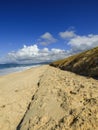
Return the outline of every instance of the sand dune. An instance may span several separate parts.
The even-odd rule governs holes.
[[[49,66],[41,66],[43,67],[39,67],[28,70],[21,73],[12,74],[7,76],[1,77],[0,80],[0,130],[34,130],[97,130],[98,128],[98,81],[91,78],[80,76],[70,72],[60,70],[56,68]]]

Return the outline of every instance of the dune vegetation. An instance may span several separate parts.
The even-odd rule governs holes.
[[[98,47],[94,48],[90,50],[87,50],[87,51],[77,54],[61,60],[56,61],[50,64],[50,65],[61,69],[64,70],[70,71],[75,73],[78,74],[86,76],[94,77],[98,77]]]

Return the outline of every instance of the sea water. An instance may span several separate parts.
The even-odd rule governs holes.
[[[20,65],[16,64],[0,64],[0,76],[6,75],[11,73],[20,72],[30,68],[35,67],[42,65],[43,64],[38,64],[26,65],[22,65],[18,64]]]

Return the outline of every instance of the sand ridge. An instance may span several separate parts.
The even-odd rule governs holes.
[[[94,79],[81,76],[75,74],[70,72],[60,70],[56,68],[46,65],[47,66],[43,66],[31,69],[28,70],[23,72],[6,76],[0,78],[0,130],[34,130],[97,130],[98,128],[98,80],[94,80]]]
[[[37,82],[39,81],[40,77],[47,68],[47,66],[41,66],[43,67],[38,67],[30,69],[27,70],[22,72],[10,74],[6,76],[1,76],[0,79],[0,130],[16,130],[16,127],[19,123],[21,119],[26,111],[29,104],[32,98],[32,96],[35,92],[37,88]]]
[[[48,70],[44,73],[39,82],[39,87],[32,100],[28,109],[19,125],[18,124],[17,130],[67,130],[97,130],[98,128],[98,81],[95,80],[91,78],[87,78],[85,77],[79,76],[70,72],[60,70],[52,67],[48,67]]]

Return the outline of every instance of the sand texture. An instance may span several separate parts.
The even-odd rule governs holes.
[[[77,75],[73,73],[65,71],[49,66],[44,66],[36,68],[35,68],[25,71],[21,73],[18,73],[6,76],[0,78],[0,130],[16,130],[30,130],[98,130],[98,80]]]
[[[39,67],[30,69],[26,71],[19,73],[11,74],[7,76],[1,76],[0,79],[0,130],[16,130],[16,128],[23,116],[26,111],[29,104],[32,99],[32,97],[38,88],[37,85],[38,80],[39,82],[40,77],[44,72],[46,70],[47,66],[43,66],[45,67]]]

